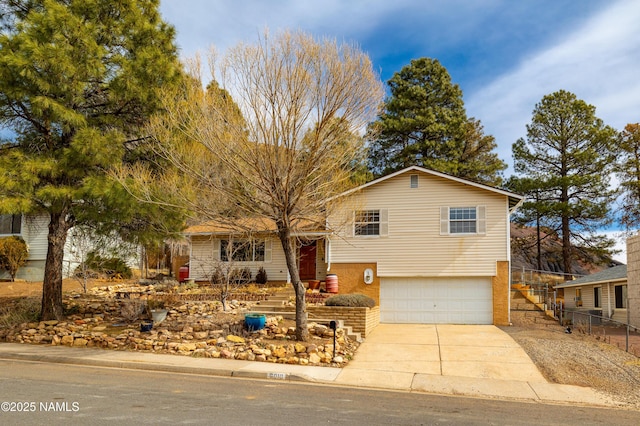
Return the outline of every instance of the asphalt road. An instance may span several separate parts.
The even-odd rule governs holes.
[[[79,366],[34,362],[0,360],[0,425],[70,425],[81,424],[102,425],[148,423],[166,424],[253,425],[309,425],[332,424],[367,425],[394,425],[447,424],[464,425],[507,424],[511,425],[544,424],[590,425],[594,424],[623,425],[636,424],[640,413],[631,411],[479,399],[400,392],[380,391],[301,383],[278,382]]]

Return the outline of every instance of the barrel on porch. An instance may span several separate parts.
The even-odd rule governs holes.
[[[338,293],[338,278],[336,274],[327,274],[326,276],[325,285],[326,291],[329,293]]]

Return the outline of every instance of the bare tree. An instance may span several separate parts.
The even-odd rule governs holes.
[[[212,287],[217,292],[224,311],[227,311],[227,301],[233,290],[251,281],[251,270],[247,267],[241,267],[241,262],[254,259],[252,255],[257,242],[250,239],[229,237],[229,239],[220,239],[220,259],[214,259],[212,263],[212,268],[207,276]]]
[[[384,94],[383,86],[367,55],[354,46],[327,39],[317,41],[302,32],[284,32],[273,36],[266,32],[255,45],[239,44],[219,60],[213,52],[209,58],[213,82],[203,91],[201,68],[197,59],[190,64],[190,77],[180,91],[166,92],[164,100],[165,113],[152,120],[150,128],[155,154],[174,167],[160,178],[149,169],[135,171],[138,196],[147,201],[181,205],[198,216],[225,223],[239,231],[262,231],[273,228],[283,248],[291,281],[296,293],[296,336],[300,341],[308,338],[305,290],[297,267],[295,233],[304,227],[324,228],[330,206],[326,201],[359,183],[354,178],[364,162],[364,143],[362,137],[356,137],[377,114]],[[153,194],[155,190],[163,193],[162,201]],[[180,187],[180,193],[170,193],[171,187]],[[238,218],[252,218],[244,222]]]
[[[87,292],[88,284],[90,277],[94,271],[91,271],[87,262],[89,254],[95,247],[95,241],[96,237],[89,227],[78,226],[73,228],[69,231],[70,251],[72,259],[68,260],[67,267],[67,276],[71,276],[78,280],[85,294]]]

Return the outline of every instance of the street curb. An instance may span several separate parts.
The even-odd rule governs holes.
[[[231,377],[280,381],[301,382],[314,382],[316,381],[306,376],[287,373],[235,370],[231,369],[209,368],[169,365],[165,364],[154,364],[143,362],[125,361],[103,360],[81,358],[56,355],[44,355],[21,353],[16,354],[12,353],[1,353],[0,360],[18,360],[36,362],[43,362],[63,364],[139,370],[144,371],[150,371],[174,373],[203,375],[223,377]]]
[[[232,372],[232,377],[244,378],[257,379],[262,379],[278,381],[303,382],[315,382],[317,381],[303,375],[299,375],[287,373],[272,372],[268,372],[248,371],[237,370]]]

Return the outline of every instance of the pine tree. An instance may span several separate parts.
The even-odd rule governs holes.
[[[384,110],[370,127],[370,147],[369,160],[370,168],[376,176],[384,175],[412,165],[416,165],[487,184],[499,185],[501,181],[500,172],[507,167],[492,151],[497,147],[492,136],[484,135],[480,122],[466,116],[461,90],[457,84],[453,84],[447,69],[434,59],[422,58],[412,61],[387,82],[391,95],[386,101]]]
[[[616,133],[614,129],[605,125],[595,114],[595,107],[579,99],[572,93],[561,90],[545,97],[535,106],[531,122],[527,127],[527,139],[520,138],[513,146],[515,169],[522,187],[527,189],[526,194],[531,202],[525,204],[525,215],[538,218],[558,230],[562,237],[564,272],[568,274],[572,272],[571,262],[574,256],[573,243],[577,241],[597,249],[605,249],[612,243],[594,234],[598,228],[611,222],[610,207],[615,195],[609,188],[609,178],[612,172],[615,159],[613,150]]]
[[[621,157],[617,169],[617,175],[620,181],[620,187],[622,195],[621,218],[621,222],[628,230],[637,229],[640,225],[640,123],[635,123],[626,125],[624,130],[620,133],[618,146],[621,152]]]
[[[156,212],[147,210],[144,216],[120,186],[108,177],[109,168],[137,157],[130,154],[140,142],[138,130],[158,105],[157,88],[180,78],[180,69],[173,40],[175,31],[160,19],[157,0],[128,0],[113,2],[98,0],[0,0],[2,15],[0,19],[0,126],[10,130],[14,136],[0,146],[0,211],[7,213],[43,213],[49,215],[48,246],[44,279],[41,317],[48,320],[62,316],[62,262],[67,231],[75,225],[89,224],[109,230],[118,230],[131,237],[149,236],[149,225],[160,227],[167,224],[155,215],[155,222],[149,222]]]

